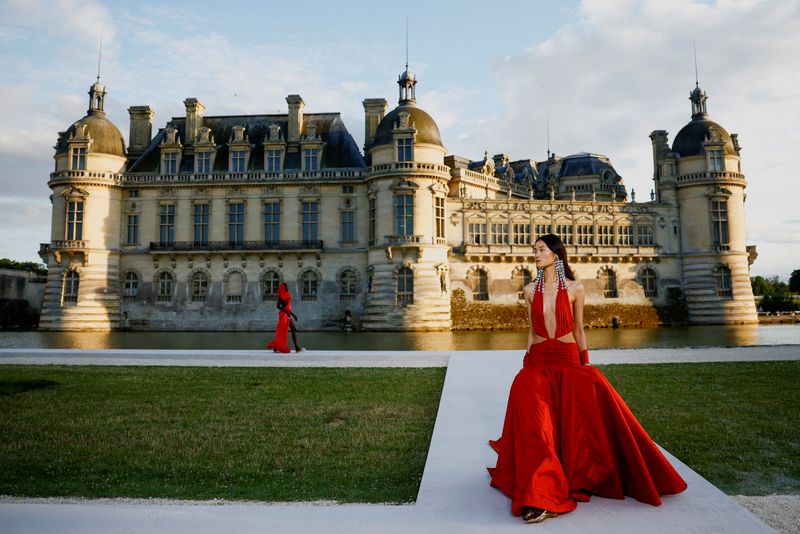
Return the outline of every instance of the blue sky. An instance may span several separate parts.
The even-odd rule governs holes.
[[[653,183],[649,133],[657,128],[669,131],[670,141],[691,115],[688,94],[695,82],[691,40],[696,39],[701,86],[709,93],[709,116],[740,137],[747,188],[747,241],[760,251],[751,273],[784,277],[800,266],[800,216],[795,206],[796,148],[800,142],[800,38],[800,4],[792,1],[720,0],[716,2],[609,0],[555,2],[533,1],[418,1],[172,2],[0,0],[0,182],[0,257],[37,261],[38,244],[49,240],[50,212],[47,183],[57,133],[84,115],[88,101],[86,92],[96,76],[99,33],[104,39],[101,78],[108,90],[105,110],[127,138],[129,106],[148,104],[156,109],[155,125],[161,128],[170,117],[184,114],[183,99],[196,96],[207,106],[206,115],[286,111],[285,95],[302,94],[309,112],[339,111],[360,146],[363,140],[363,98],[385,97],[393,106],[397,98],[396,77],[404,67],[406,16],[409,24],[410,67],[418,76],[417,102],[436,119],[449,152],[477,160],[485,151],[541,160],[546,156],[546,119],[549,115],[551,149],[562,155],[583,151],[607,154],[639,200],[646,200]]]

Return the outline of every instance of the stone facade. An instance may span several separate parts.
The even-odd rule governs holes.
[[[514,305],[535,270],[531,244],[537,235],[556,232],[566,243],[575,273],[586,288],[587,304],[663,304],[668,288],[680,288],[686,297],[692,322],[735,323],[757,321],[748,272],[756,251],[745,244],[743,211],[745,180],[741,172],[738,139],[707,118],[705,93],[698,88],[691,93],[693,116],[669,147],[665,130],[653,131],[654,187],[649,202],[636,201],[607,157],[589,153],[512,161],[505,153],[473,160],[446,153],[435,121],[415,104],[416,77],[407,69],[399,78],[399,105],[390,112],[384,99],[365,99],[365,147],[360,151],[337,113],[307,113],[300,95],[287,96],[287,114],[206,117],[204,105],[195,98],[185,99],[186,117],[174,118],[152,137],[153,110],[147,106],[130,107],[130,142],[126,152],[120,131],[104,117],[105,88],[97,82],[90,88],[90,112],[59,136],[51,181],[53,211],[51,240],[39,249],[49,269],[40,328],[52,330],[262,330],[274,326],[277,283],[287,282],[303,329],[336,329],[350,323],[356,328],[376,330],[445,330],[451,328],[451,294],[461,288],[469,301]]]

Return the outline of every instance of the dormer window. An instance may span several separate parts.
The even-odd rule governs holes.
[[[162,174],[177,174],[178,154],[174,152],[168,152],[163,155],[162,170]]]
[[[71,170],[86,170],[86,161],[87,147],[73,147],[71,150]]]
[[[413,161],[413,138],[397,138],[397,162],[408,162]]]
[[[303,149],[303,172],[315,172],[319,171],[320,167],[320,162],[321,150],[317,148],[312,149]]]
[[[720,172],[724,171],[724,164],[723,153],[722,149],[717,148],[713,149],[708,149],[708,167],[710,172]]]
[[[246,166],[246,151],[242,150],[231,150],[230,169],[232,173],[245,172]]]
[[[201,174],[209,174],[211,171],[211,153],[207,151],[196,152],[196,173]]]
[[[282,172],[282,165],[283,149],[268,149],[266,152],[266,172]]]

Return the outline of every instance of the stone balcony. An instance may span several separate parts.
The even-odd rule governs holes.
[[[150,242],[148,251],[152,253],[199,252],[230,252],[234,251],[269,252],[279,253],[284,251],[301,252],[319,252],[324,250],[323,240],[282,240],[278,241],[216,241],[196,242],[192,241],[184,242]]]

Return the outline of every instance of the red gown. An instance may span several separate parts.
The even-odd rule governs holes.
[[[570,512],[576,508],[576,501],[587,502],[592,495],[618,499],[630,496],[642,502],[656,506],[661,504],[660,496],[679,493],[688,486],[667,460],[602,373],[594,367],[581,365],[577,344],[558,341],[559,337],[573,330],[573,321],[567,290],[559,287],[556,300],[556,335],[551,339],[545,326],[541,291],[535,291],[532,306],[533,333],[547,339],[531,346],[525,356],[522,368],[512,383],[501,439],[489,442],[498,455],[496,467],[489,469],[491,484],[510,497],[513,515],[521,515],[523,507],[534,507],[560,513]]]
[[[280,287],[278,291],[278,299],[286,304],[281,309],[279,305],[278,319],[274,339],[267,344],[267,348],[284,353],[291,353],[288,343],[288,332],[290,319],[291,305],[291,296],[289,292]]]

